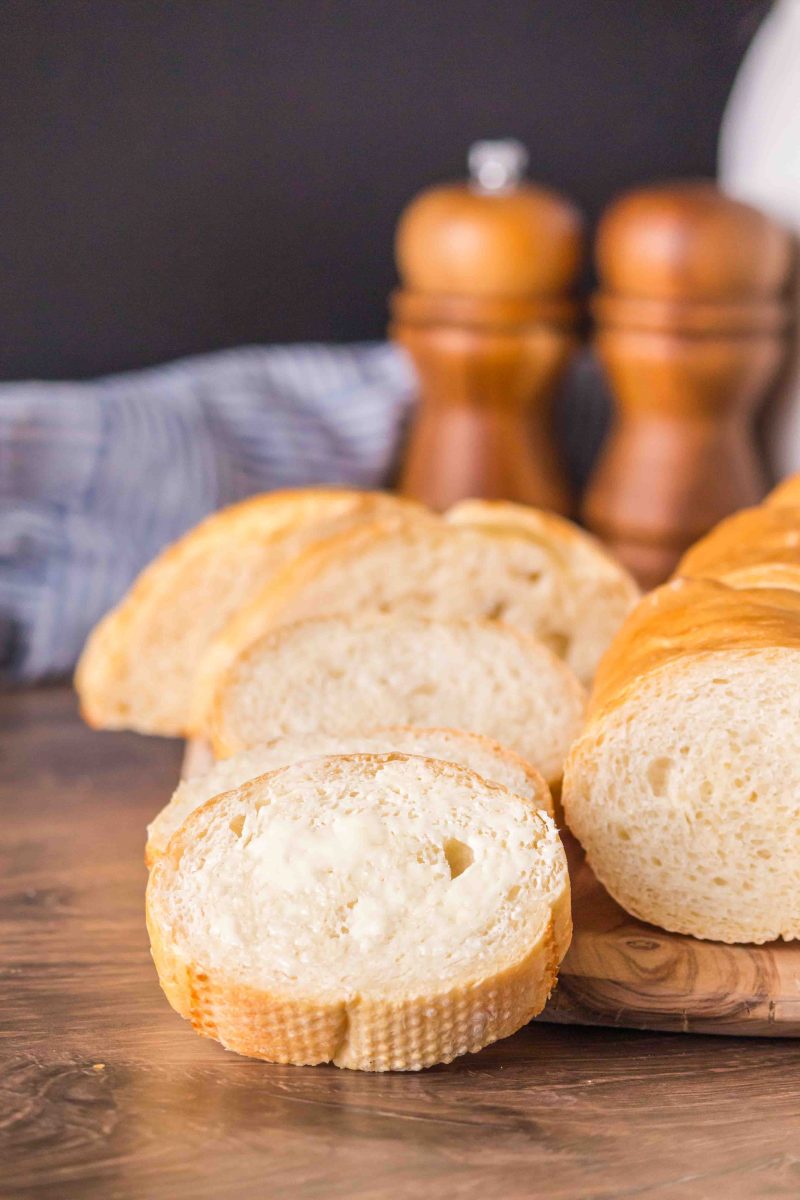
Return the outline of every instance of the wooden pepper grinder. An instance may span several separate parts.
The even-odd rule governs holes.
[[[584,518],[646,587],[669,576],[683,550],[722,517],[763,497],[767,483],[752,434],[753,418],[773,382],[785,352],[793,246],[786,231],[755,209],[726,197],[710,183],[682,183],[633,191],[611,206],[599,224],[596,251],[600,288],[592,303],[597,326],[595,344],[615,397],[615,420],[586,492]]]
[[[581,216],[567,200],[554,192],[522,182],[528,154],[518,142],[477,142],[470,151],[470,182],[425,190],[411,204],[400,219],[396,240],[397,264],[403,287],[391,297],[391,336],[409,351],[417,368],[421,394],[400,482],[401,491],[440,510],[468,496],[512,499],[564,512],[570,509],[569,492],[550,431],[551,400],[574,345],[575,304],[569,295],[582,258]]]

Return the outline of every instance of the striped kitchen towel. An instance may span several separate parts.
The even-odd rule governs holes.
[[[6,680],[30,681],[70,671],[92,625],[117,601],[145,562],[213,509],[259,491],[318,483],[345,483],[368,488],[387,484],[415,387],[411,367],[399,351],[386,345],[249,347],[186,359],[167,366],[81,383],[24,382],[0,385],[0,671]]]

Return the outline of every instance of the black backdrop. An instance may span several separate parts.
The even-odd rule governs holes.
[[[462,172],[466,146],[477,137],[515,135],[531,149],[532,175],[570,191],[592,217],[619,188],[658,176],[713,173],[720,115],[737,66],[768,4],[763,0],[223,0],[4,0],[0,7],[0,377],[79,377],[246,341],[350,340],[382,336],[386,294],[394,281],[390,239],[399,209],[420,186]]]

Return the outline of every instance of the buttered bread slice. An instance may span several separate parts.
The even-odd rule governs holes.
[[[191,812],[217,795],[237,787],[259,775],[302,761],[323,756],[399,752],[427,757],[457,764],[474,771],[488,782],[499,784],[530,800],[534,807],[553,815],[552,797],[546,783],[538,771],[518,755],[489,738],[450,729],[416,729],[403,726],[342,735],[318,733],[285,736],[218,762],[209,770],[193,778],[183,780],[168,803],[148,827],[146,859],[149,866],[165,851],[170,838]]]
[[[495,738],[533,764],[549,782],[559,780],[568,747],[579,731],[585,710],[585,692],[570,670],[547,647],[519,631],[488,621],[436,621],[413,617],[323,617],[280,627],[249,647],[231,666],[215,691],[206,732],[217,756],[223,758],[277,737],[324,731],[335,735],[357,733],[387,725],[454,728]]]
[[[281,1063],[311,1064],[331,1061],[341,1067],[375,1071],[420,1069],[474,1051],[516,1031],[544,1007],[571,935],[568,873],[563,849],[552,821],[528,801],[451,764],[400,755],[316,759],[263,776],[215,798],[190,815],[152,871],[147,894],[147,915],[153,956],[164,991],[173,1007],[203,1034],[240,1053]]]

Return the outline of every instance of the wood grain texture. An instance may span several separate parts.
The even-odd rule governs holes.
[[[566,832],[564,838],[570,865],[574,930],[572,945],[560,969],[560,983],[539,1021],[657,1030],[747,1036],[800,1037],[800,943],[776,943],[764,946],[731,946],[670,933],[629,916],[595,879],[576,840]],[[214,762],[210,747],[200,739],[187,742],[181,766],[182,778],[204,772]]]
[[[800,943],[778,943],[762,946],[731,946],[667,932],[633,918],[615,903],[593,875],[573,837],[566,836],[573,893],[574,938],[561,970],[559,985],[541,1019],[570,1023],[612,1025],[629,1028],[752,1036],[800,1037]]]
[[[89,732],[78,721],[73,699],[64,688],[0,696],[0,803],[4,817],[0,869],[0,1195],[6,1200],[243,1200],[267,1197],[370,1200],[438,1196],[463,1200],[546,1196],[555,1200],[608,1200],[612,1197],[697,1198],[796,1197],[800,1192],[800,1042],[642,1033],[537,1024],[475,1056],[417,1075],[368,1076],[324,1068],[277,1067],[242,1059],[197,1036],[171,1012],[159,990],[149,957],[142,913],[145,876],[142,860],[144,824],[166,798],[178,773],[181,750],[177,742]]]

